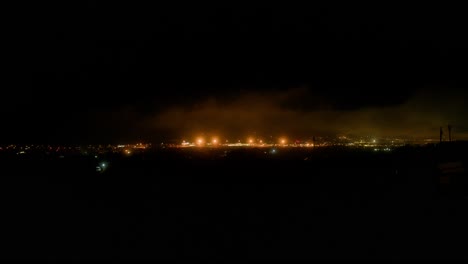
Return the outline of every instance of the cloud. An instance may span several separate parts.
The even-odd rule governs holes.
[[[254,134],[266,136],[275,136],[288,135],[300,137],[310,137],[314,135],[348,133],[360,135],[385,136],[405,136],[438,138],[439,126],[445,126],[450,122],[454,127],[454,137],[468,137],[468,132],[464,126],[468,112],[463,103],[463,92],[459,91],[451,94],[444,94],[443,91],[428,93],[421,91],[405,102],[399,105],[383,107],[369,107],[351,111],[335,109],[318,95],[310,94],[309,90],[304,88],[296,88],[285,91],[279,91],[266,93],[254,92],[241,92],[237,98],[230,101],[220,101],[215,98],[205,99],[189,107],[185,106],[172,106],[143,121],[155,129],[170,131],[175,135],[183,137],[190,137],[202,134],[222,135],[229,138],[246,136]]]

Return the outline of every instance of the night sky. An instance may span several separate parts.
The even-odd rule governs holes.
[[[142,5],[131,2],[103,4],[96,1],[75,3],[11,7],[11,18],[4,34],[4,75],[0,100],[0,143],[111,143],[192,138],[201,134],[243,138],[250,135],[305,137],[346,133],[379,136],[412,136],[438,138],[439,126],[454,125],[454,139],[466,138],[468,134],[468,108],[464,106],[468,57],[467,17],[464,9],[454,6],[374,6],[353,4],[329,6],[288,6],[271,3],[267,6],[224,6],[179,4],[174,6]]]

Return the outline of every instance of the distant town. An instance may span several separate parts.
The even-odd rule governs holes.
[[[338,136],[336,137],[313,137],[308,140],[290,139],[286,137],[282,137],[274,139],[270,138],[256,138],[252,137],[243,140],[239,139],[235,140],[223,139],[216,137],[196,137],[191,140],[179,139],[181,140],[168,140],[167,142],[153,143],[144,143],[142,142],[130,144],[104,145],[42,145],[38,144],[20,145],[13,144],[7,145],[0,145],[0,153],[12,153],[18,155],[39,152],[49,154],[60,153],[88,155],[113,152],[129,155],[140,152],[153,149],[153,150],[167,148],[234,148],[238,147],[251,148],[285,147],[292,148],[315,148],[337,146],[355,148],[368,148],[377,151],[390,151],[395,148],[407,145],[422,145],[438,143],[439,141],[435,139],[414,139],[392,138],[360,137]]]

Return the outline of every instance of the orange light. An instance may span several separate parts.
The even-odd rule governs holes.
[[[202,144],[204,140],[202,138],[198,138],[197,141],[198,144]]]
[[[253,143],[253,139],[249,139],[249,143],[252,144]]]
[[[213,144],[217,144],[218,142],[218,141],[215,137],[212,141]]]

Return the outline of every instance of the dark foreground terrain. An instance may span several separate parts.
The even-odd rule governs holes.
[[[89,259],[151,260],[188,258],[239,260],[252,259],[468,259],[468,205],[465,170],[446,173],[439,166],[445,162],[457,162],[466,168],[467,162],[464,147],[455,148],[435,146],[420,148],[403,148],[389,153],[332,149],[312,150],[295,150],[279,149],[273,155],[269,149],[232,151],[216,150],[179,150],[129,155],[102,155],[97,158],[85,156],[13,156],[5,155],[1,157],[2,229],[1,237],[4,243],[2,259],[84,260]],[[104,162],[108,165],[103,171],[97,172],[95,168]]]

